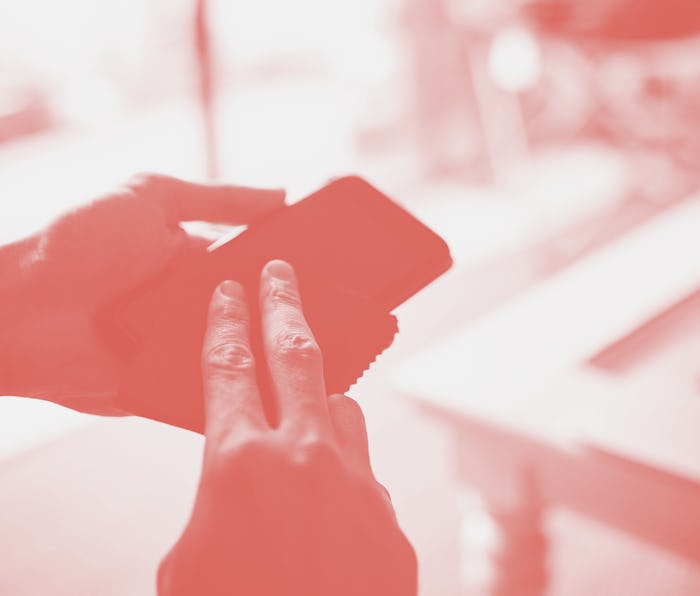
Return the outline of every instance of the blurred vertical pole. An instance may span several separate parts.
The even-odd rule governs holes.
[[[195,0],[195,45],[199,98],[204,134],[206,169],[207,176],[212,179],[218,177],[218,166],[214,114],[214,95],[213,64],[210,32],[208,23],[207,0]]]

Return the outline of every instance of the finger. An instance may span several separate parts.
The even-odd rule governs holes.
[[[280,189],[260,189],[224,184],[199,184],[157,174],[143,174],[134,178],[128,186],[140,196],[156,205],[163,211],[168,225],[176,225],[180,222],[198,220],[216,223],[241,224],[249,223],[283,206],[285,198],[285,191]]]
[[[206,437],[218,442],[227,437],[252,430],[265,428],[266,423],[256,379],[254,361],[250,345],[250,327],[248,311],[242,286],[234,281],[225,281],[215,290],[211,301],[202,357],[202,367],[206,412]]]
[[[280,425],[305,423],[320,429],[330,430],[330,422],[326,403],[321,352],[303,314],[296,278],[292,266],[282,261],[276,260],[268,263],[262,271],[260,286],[260,304],[263,338],[272,391],[279,411]]]
[[[334,394],[328,397],[328,408],[333,427],[338,443],[345,454],[357,464],[371,472],[367,432],[364,415],[358,403],[350,397],[338,394]]]

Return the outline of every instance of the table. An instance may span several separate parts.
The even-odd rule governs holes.
[[[457,466],[465,484],[478,487],[496,517],[506,525],[516,522],[519,545],[539,540],[541,511],[557,505],[571,508],[700,564],[700,405],[698,390],[700,339],[700,266],[695,256],[700,248],[700,198],[694,196],[596,252],[519,293],[396,366],[393,385],[452,430]],[[547,545],[540,545],[540,560],[529,560],[531,583],[540,594],[547,582],[540,576]],[[506,583],[493,593],[509,594]]]

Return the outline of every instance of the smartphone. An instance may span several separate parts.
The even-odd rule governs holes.
[[[213,290],[222,280],[233,279],[244,285],[251,314],[251,343],[268,416],[274,420],[274,401],[270,395],[258,322],[258,279],[263,265],[274,258],[290,262],[297,274],[304,312],[322,352],[327,393],[343,393],[360,377],[376,356],[390,345],[397,330],[397,321],[390,311],[451,267],[452,260],[447,246],[441,238],[381,192],[359,177],[339,178],[299,202],[276,211],[212,252],[184,252],[157,278],[129,293],[100,315],[101,329],[123,364],[117,406],[130,413],[200,432],[204,430],[204,409],[200,363],[208,306]]]

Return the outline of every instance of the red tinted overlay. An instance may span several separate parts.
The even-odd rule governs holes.
[[[8,4],[0,22],[0,393],[0,422],[0,596],[63,596],[141,594],[275,596],[697,596],[700,585],[700,0],[304,0],[111,2],[26,0]],[[145,174],[115,185],[141,168],[177,175]]]
[[[281,594],[415,594],[417,589],[416,559],[411,545],[400,530],[387,492],[375,480],[371,470],[363,415],[356,402],[342,395],[326,396],[321,352],[303,315],[296,279],[289,264],[274,260],[263,269],[259,296],[264,350],[279,421],[274,427],[266,417],[255,371],[257,362],[250,345],[251,326],[245,292],[240,284],[229,280],[220,286],[212,298],[203,353],[204,388],[206,404],[206,442],[202,481],[189,525],[161,567],[159,586],[162,594],[223,594],[238,593]]]
[[[324,203],[305,216],[303,202],[293,208],[283,208],[284,193],[227,186],[199,186],[163,176],[140,176],[120,191],[64,217],[40,235],[8,248],[4,253],[23,296],[7,301],[7,309],[35,319],[33,340],[26,327],[21,338],[28,343],[12,345],[5,378],[11,393],[52,400],[88,413],[148,415],[205,433],[206,443],[201,483],[188,527],[159,569],[160,594],[415,594],[417,589],[417,563],[413,548],[399,527],[387,490],[376,481],[371,470],[364,417],[356,402],[341,394],[328,395],[327,384],[341,390],[354,382],[395,335],[392,306],[450,265],[443,242],[384,197],[378,200],[390,219],[369,226],[368,237],[396,219],[407,235],[396,239],[395,251],[421,241],[439,249],[423,270],[407,277],[401,268],[388,269],[387,254],[356,251],[341,243],[333,255],[332,239],[339,239],[340,227],[314,246],[288,240],[344,217],[362,218],[362,197],[371,187],[356,181],[316,198]],[[242,249],[208,254],[205,243],[188,236],[177,225],[183,218],[253,224],[238,241]],[[290,264],[280,260],[265,261],[264,255],[290,249],[304,268],[315,321],[333,365],[324,365],[321,347],[304,314],[297,276]],[[141,295],[150,293],[137,315],[130,316],[128,329],[118,317]],[[313,252],[325,250],[326,273],[313,270]],[[255,225],[267,226],[271,242],[261,246]],[[29,262],[29,280],[22,279],[22,262]],[[123,397],[125,374],[132,393]],[[189,266],[188,277],[171,278]],[[250,284],[245,290],[235,277]],[[254,223],[266,215],[268,224]],[[343,306],[345,322],[337,316]],[[342,259],[343,251],[356,259]],[[103,308],[118,301],[121,307]]]

